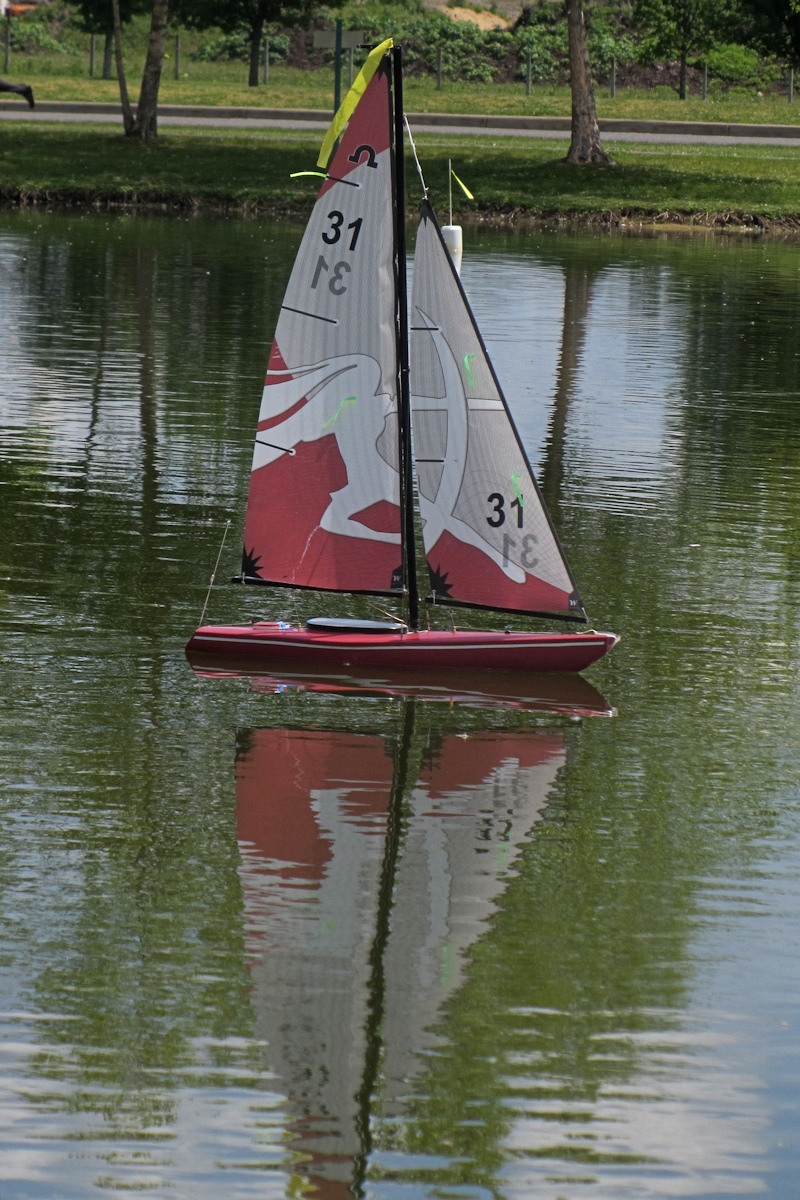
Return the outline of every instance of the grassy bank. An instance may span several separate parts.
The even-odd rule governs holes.
[[[239,63],[189,63],[181,78],[175,81],[169,60],[166,64],[160,93],[162,102],[172,104],[281,107],[326,109],[333,105],[333,77],[331,69],[305,71],[279,66],[271,67],[269,84],[250,89],[246,82],[246,69]],[[621,88],[612,101],[607,88],[597,85],[597,109],[600,117],[757,123],[800,124],[800,103],[789,105],[784,97],[773,95],[758,96],[753,90],[735,89],[709,97],[705,102],[695,95],[682,102],[671,88],[661,87],[650,90]],[[407,111],[556,116],[570,115],[570,89],[553,85],[535,85],[527,98],[523,84],[488,84],[445,81],[440,92],[431,78],[410,78],[404,82]],[[119,102],[117,82],[88,77],[86,64],[70,64],[82,74],[63,74],[63,63],[44,63],[41,58],[19,59],[13,63],[13,78],[31,83],[39,100],[62,100]],[[129,85],[133,99],[137,97],[141,74],[141,63],[129,63]]]
[[[708,214],[744,213],[757,218],[795,218],[800,212],[800,155],[793,149],[770,147],[629,144],[608,142],[619,164],[615,169],[571,168],[564,165],[565,141],[428,136],[419,139],[420,156],[435,200],[444,203],[448,156],[476,196],[475,204],[461,203],[461,216],[566,214],[585,219],[604,214],[682,214],[705,220]],[[311,207],[317,180],[289,178],[291,172],[313,167],[321,135],[294,131],[227,131],[168,129],[153,146],[132,143],[107,128],[6,123],[0,125],[0,194],[6,203],[145,203],[177,208],[211,207],[301,215]],[[409,163],[409,204],[416,200],[414,166]]]

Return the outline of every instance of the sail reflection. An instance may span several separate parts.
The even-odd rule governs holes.
[[[287,1099],[288,1146],[308,1184],[325,1200],[361,1193],[370,1154],[373,1118],[402,1116],[413,1078],[438,1043],[434,1028],[445,1004],[464,982],[471,948],[482,933],[513,873],[521,845],[540,816],[566,755],[564,731],[558,727],[490,729],[462,733],[426,727],[413,699],[402,702],[396,735],[313,729],[269,728],[249,730],[240,735],[236,766],[236,810],[246,922],[246,940],[258,1037],[265,1043],[268,1066]]]

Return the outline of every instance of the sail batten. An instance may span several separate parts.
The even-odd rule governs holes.
[[[414,449],[423,537],[432,591],[437,602],[543,616],[566,616],[583,620],[582,604],[487,353],[428,200],[423,202],[415,256],[410,323]]]
[[[243,548],[243,575],[249,581],[332,591],[397,594],[403,587],[399,462],[387,449],[397,417],[396,279],[391,217],[394,196],[390,64],[385,61],[373,76],[344,133],[321,188],[299,249],[280,312],[266,375],[254,448]]]

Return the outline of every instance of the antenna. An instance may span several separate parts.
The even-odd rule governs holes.
[[[456,271],[460,276],[463,248],[463,237],[461,225],[453,225],[453,218],[452,183],[454,176],[452,168],[452,160],[448,158],[448,186],[449,208],[449,223],[441,228],[442,236]]]

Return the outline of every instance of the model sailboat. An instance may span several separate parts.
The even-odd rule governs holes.
[[[320,158],[327,171],[292,270],[270,355],[256,437],[244,537],[241,583],[380,595],[406,601],[407,618],[387,621],[313,617],[302,627],[260,620],[249,626],[201,626],[189,641],[188,652],[274,662],[294,669],[481,668],[579,672],[607,652],[617,640],[614,634],[421,629],[415,550],[417,500],[430,582],[429,602],[585,621],[582,604],[428,199],[423,204],[416,249],[410,325],[408,320],[404,210],[402,81],[399,50],[387,42],[373,51],[326,140],[343,133],[329,167],[324,146]]]

